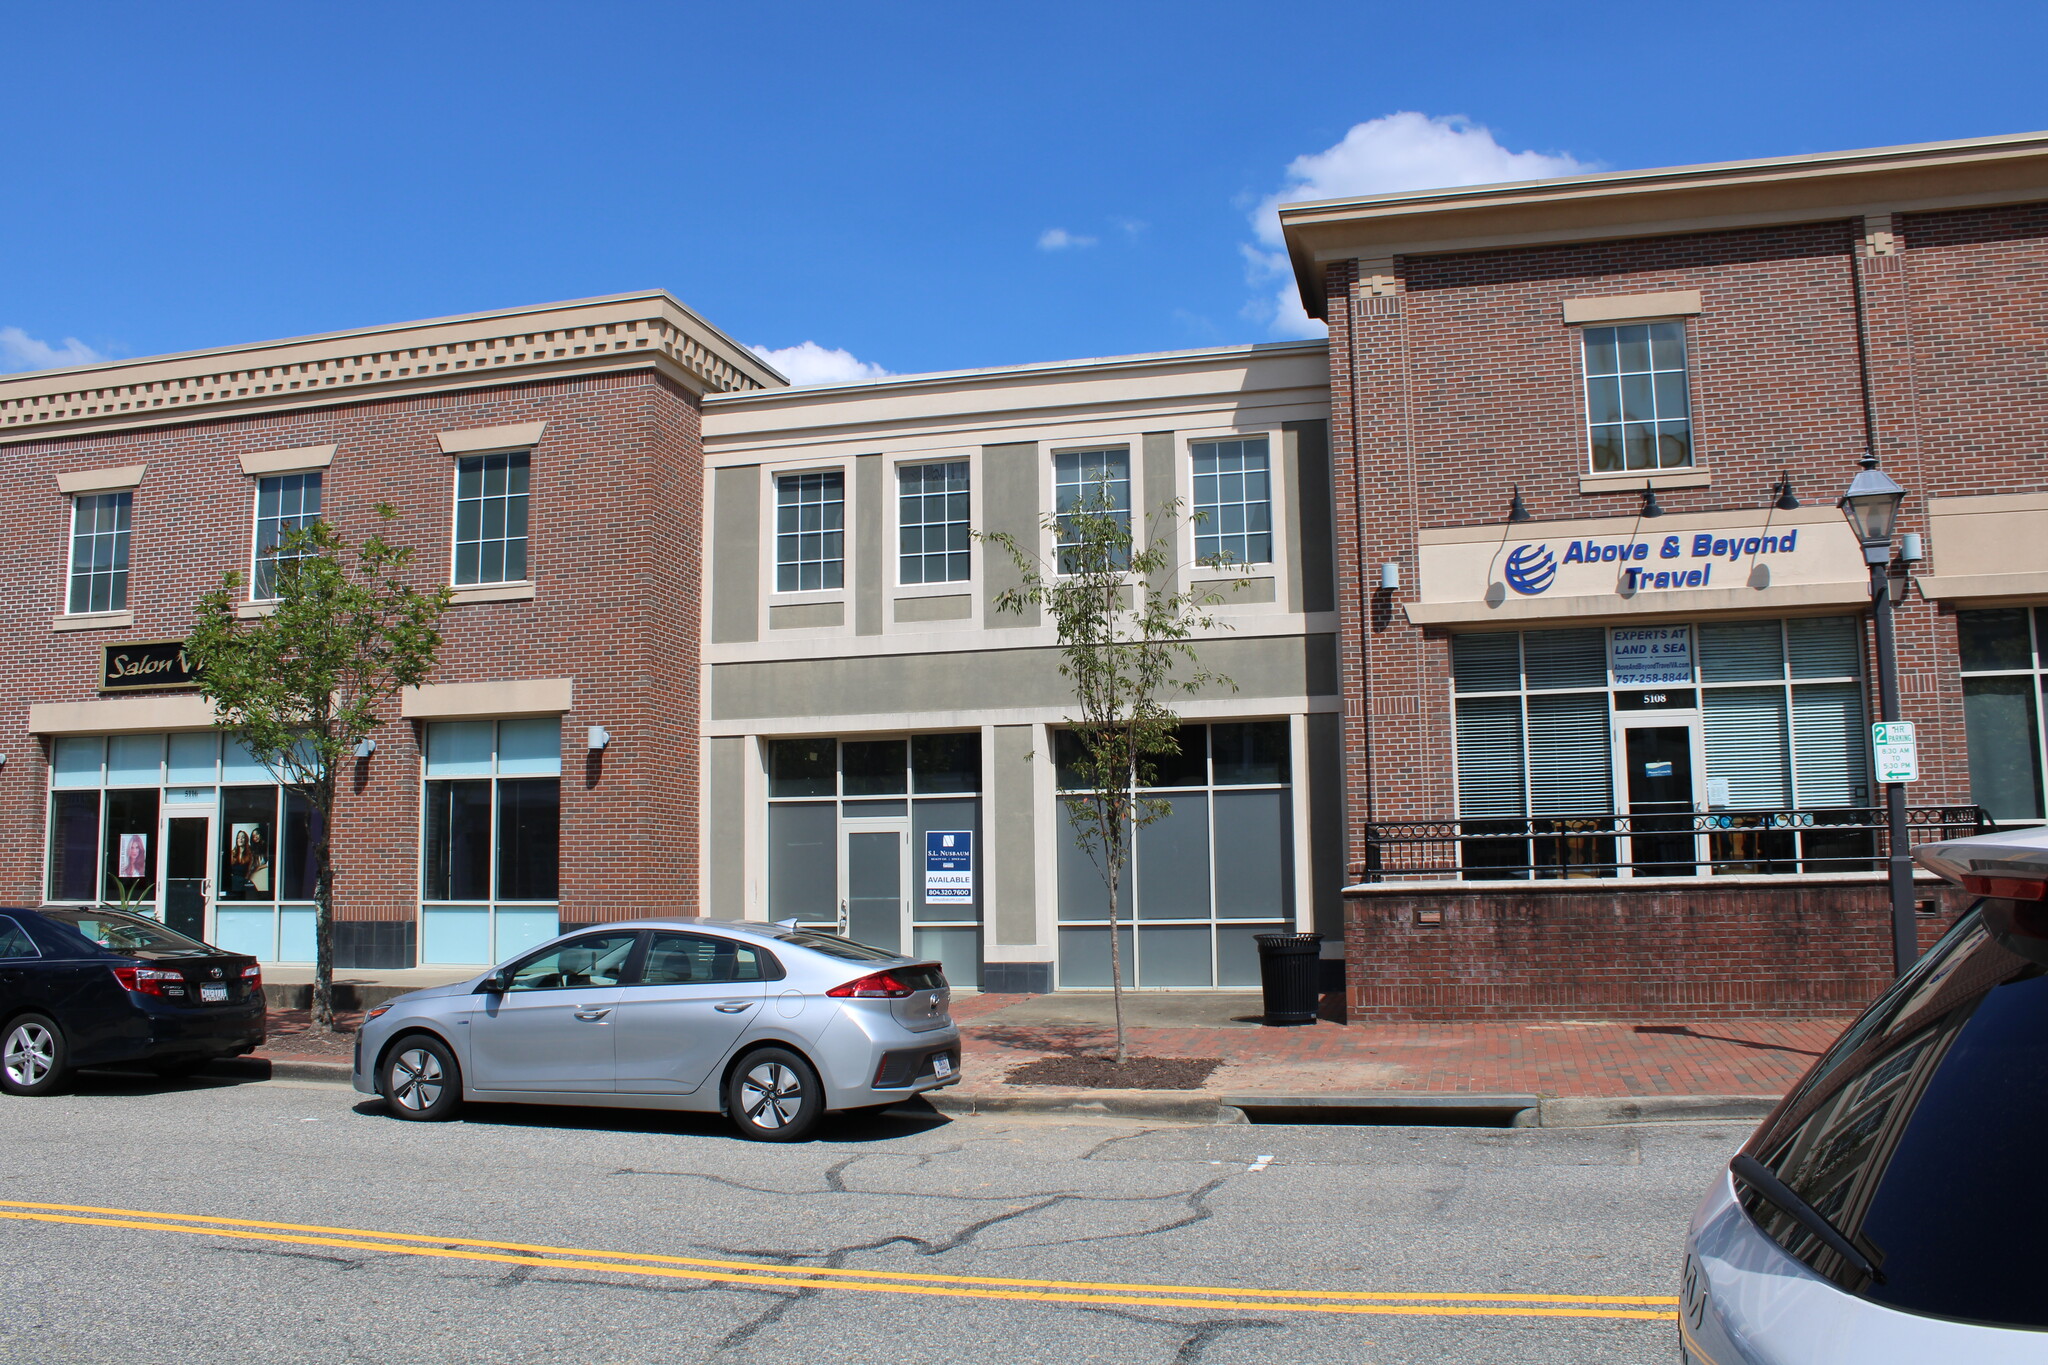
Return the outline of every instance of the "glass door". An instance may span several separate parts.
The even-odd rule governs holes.
[[[170,929],[197,939],[206,939],[212,892],[210,860],[212,851],[212,817],[209,813],[167,815],[163,821],[162,852],[162,919]]]
[[[1697,726],[1689,723],[1673,724],[1661,717],[1664,723],[1631,725],[1623,729],[1625,786],[1631,829],[1631,864],[1635,876],[1696,876],[1698,857],[1696,770]]]
[[[890,952],[908,952],[906,889],[910,886],[906,868],[909,830],[909,820],[863,820],[841,821],[842,930],[847,938]]]

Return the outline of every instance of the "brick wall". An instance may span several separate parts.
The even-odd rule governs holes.
[[[1568,882],[1501,884],[1354,895],[1346,903],[1347,1020],[1676,1019],[1809,1016],[1858,1011],[1893,979],[1887,886],[1875,876],[1865,882],[1581,889]],[[1947,928],[1962,902],[1953,899],[1918,920],[1923,952]],[[1442,916],[1439,925],[1417,923],[1425,910]],[[1921,896],[1934,899],[1942,893],[1924,886]]]
[[[387,533],[418,550],[412,578],[424,590],[446,582],[450,571],[454,459],[441,453],[435,433],[543,420],[547,431],[532,455],[530,560],[535,599],[450,606],[435,683],[574,677],[575,709],[563,717],[562,918],[579,922],[625,918],[653,907],[690,914],[696,905],[701,454],[696,398],[648,371],[367,402],[312,411],[11,446],[0,474],[0,513],[13,541],[0,574],[0,698],[0,899],[33,905],[41,899],[48,748],[25,732],[31,703],[93,700],[102,643],[184,636],[196,601],[229,568],[248,574],[254,481],[240,472],[240,453],[335,443],[338,451],[323,483],[323,513],[353,544],[376,526],[375,505],[390,502],[401,518]],[[391,705],[373,757],[346,776],[336,830],[338,916],[352,922],[411,920],[418,904],[419,734]],[[147,462],[149,472],[135,493],[129,595],[133,628],[55,633],[50,622],[63,608],[70,503],[57,492],[56,473]],[[603,724],[616,738],[603,755],[587,755],[582,737],[589,724]]]

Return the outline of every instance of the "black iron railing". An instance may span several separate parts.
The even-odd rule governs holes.
[[[1744,873],[1783,874],[1882,870],[1889,851],[1885,808],[1877,807],[1656,813],[1598,813],[1509,818],[1467,818],[1373,823],[1367,826],[1365,880],[1448,879],[1477,880],[1612,877],[1662,877]],[[1908,834],[1912,844],[1982,833],[1991,826],[1980,806],[1909,807]]]

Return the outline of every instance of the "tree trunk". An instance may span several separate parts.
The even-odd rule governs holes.
[[[331,858],[332,786],[330,782],[322,801],[312,802],[319,819],[319,835],[313,849],[316,871],[316,955],[312,1004],[313,1025],[319,1030],[332,1031],[334,1026],[333,975],[333,870]]]
[[[1114,1062],[1120,1066],[1128,1060],[1127,1044],[1122,1003],[1122,961],[1119,910],[1119,893],[1124,850],[1119,842],[1113,846],[1106,862],[1107,876],[1112,975],[1112,990],[1116,1040]]]

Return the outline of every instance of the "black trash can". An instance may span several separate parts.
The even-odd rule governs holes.
[[[1260,957],[1265,1024],[1276,1026],[1310,1025],[1318,1019],[1321,933],[1255,935]]]

